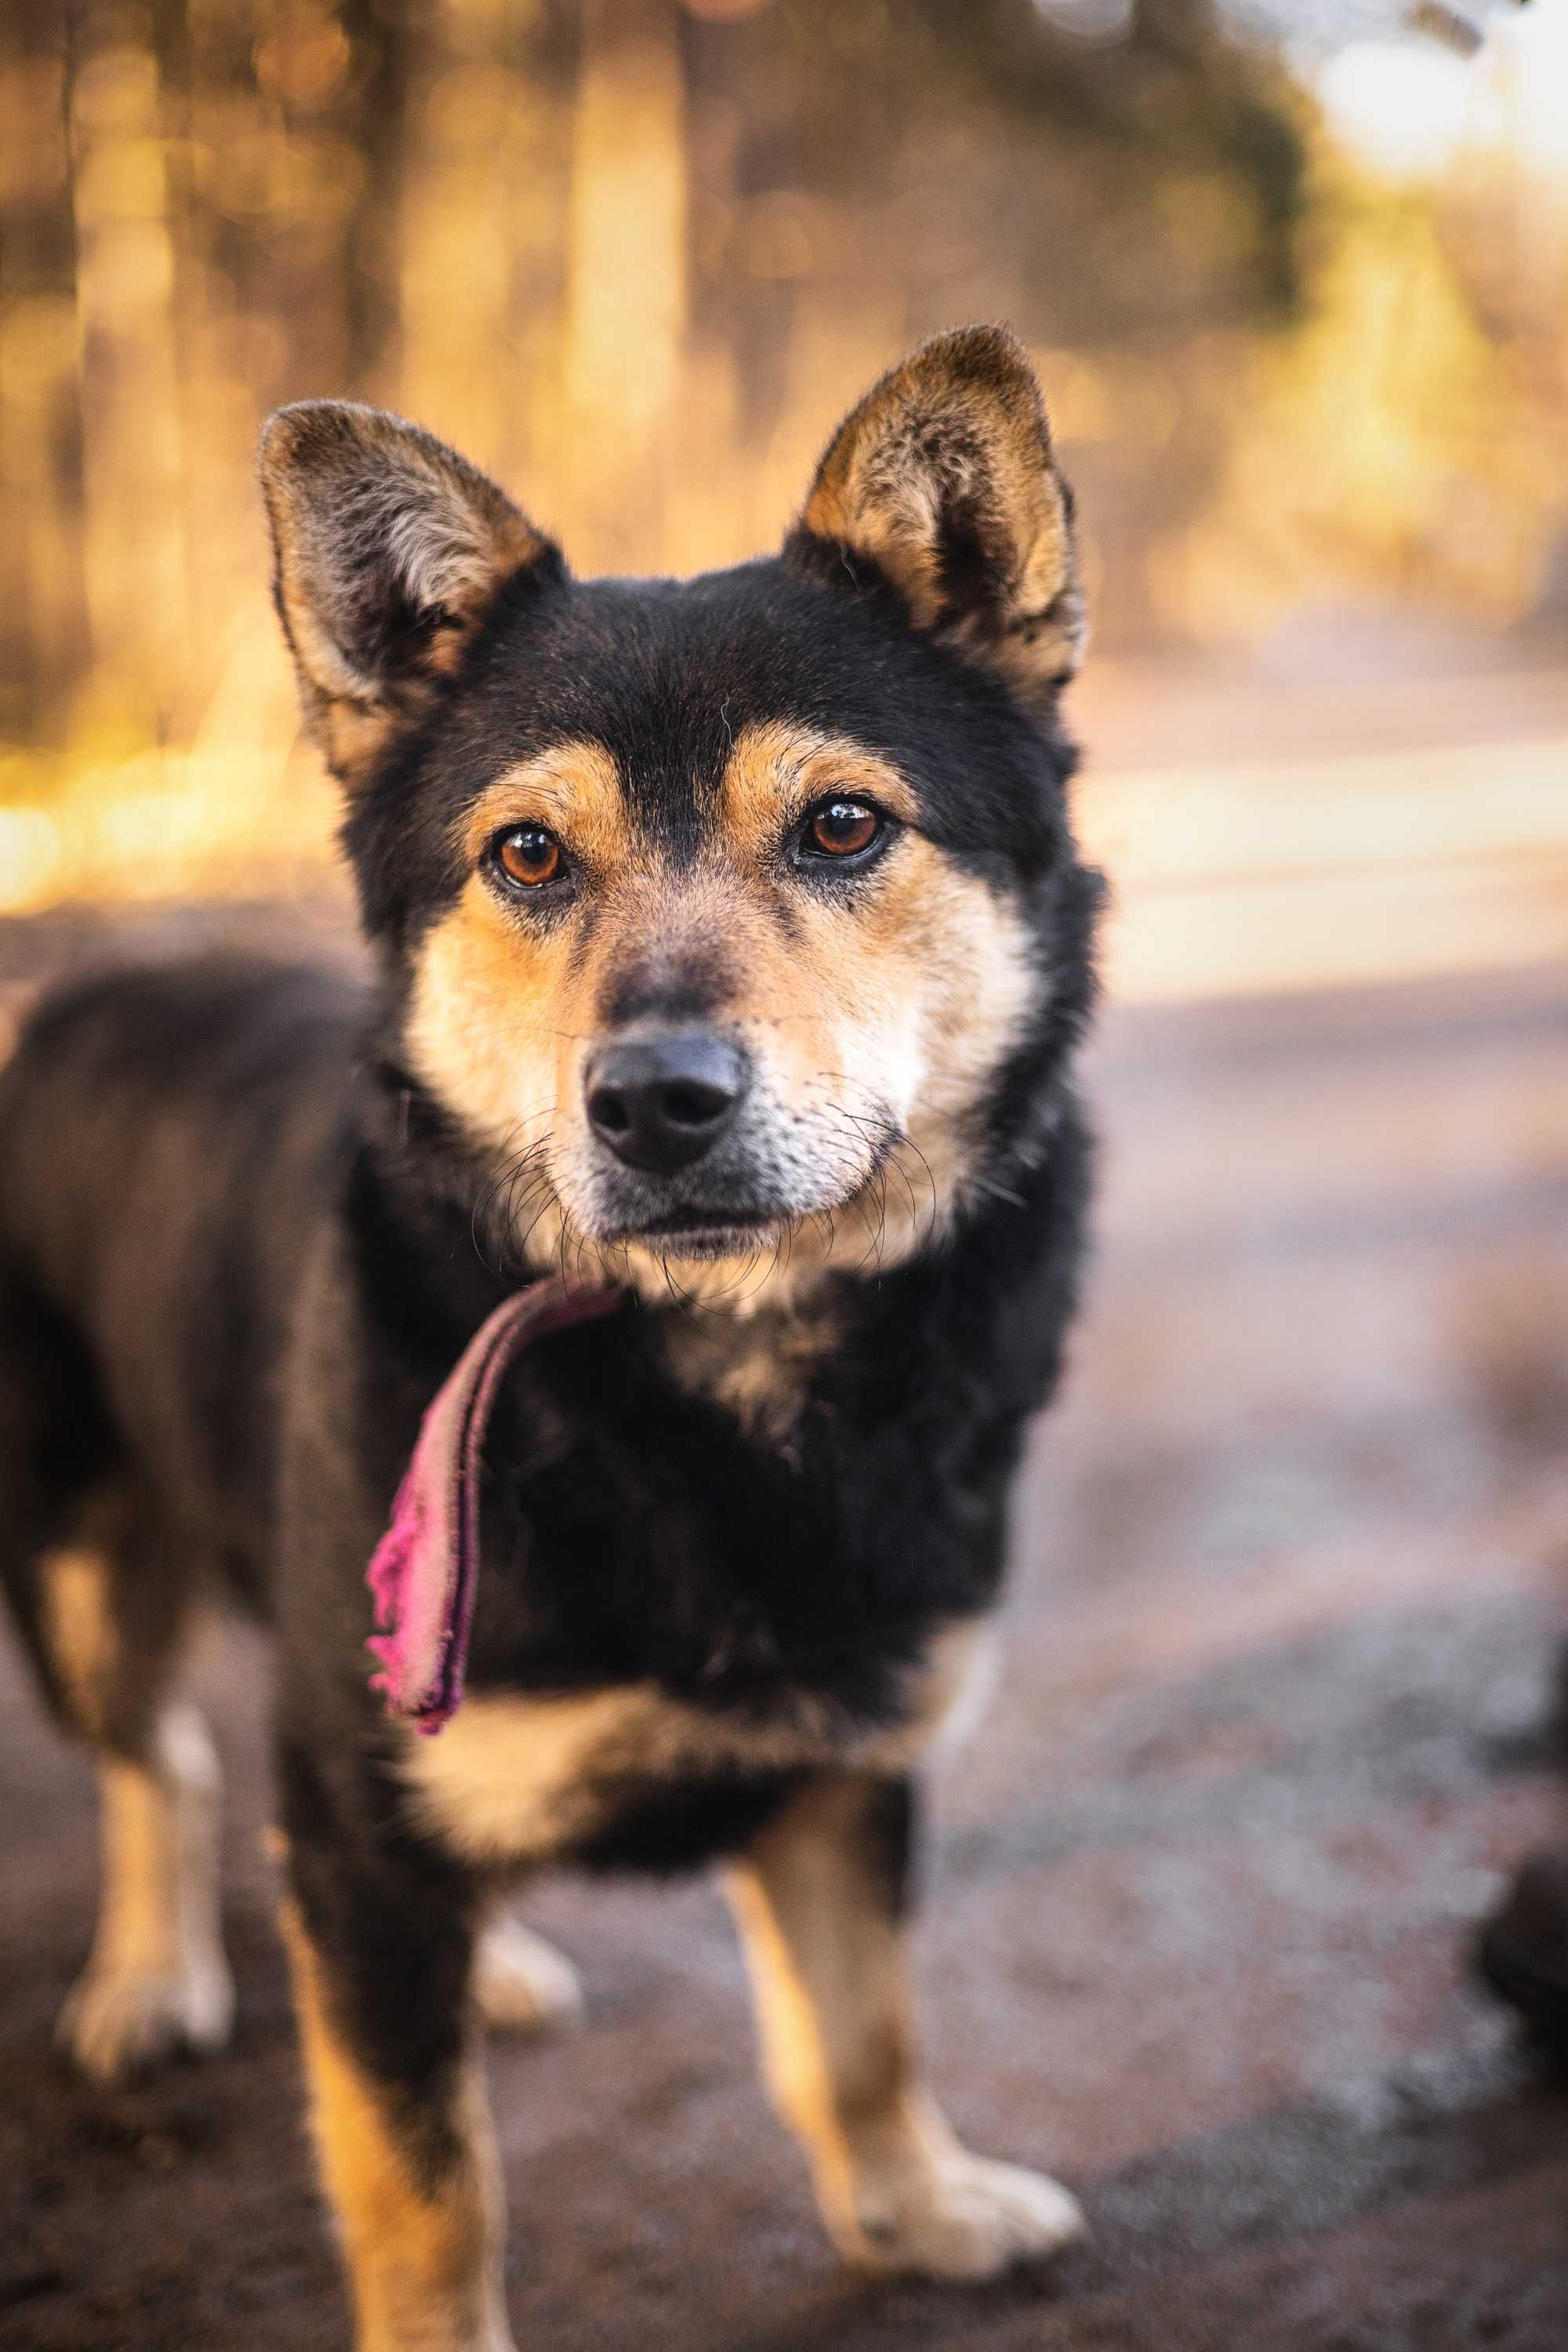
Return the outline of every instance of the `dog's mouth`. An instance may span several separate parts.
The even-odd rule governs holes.
[[[712,1259],[750,1255],[774,1240],[785,1220],[778,1210],[744,1209],[726,1204],[688,1206],[620,1227],[605,1237],[616,1246],[642,1246],[660,1256]]]
[[[786,1121],[782,1136],[732,1139],[692,1166],[663,1172],[615,1164],[602,1148],[587,1162],[568,1162],[558,1194],[566,1225],[579,1242],[603,1254],[606,1268],[635,1283],[654,1270],[723,1261],[754,1269],[777,1260],[785,1268],[795,1260],[802,1234],[801,1263],[834,1247],[837,1219],[855,1216],[899,1139],[890,1120],[873,1124],[869,1115],[858,1122],[860,1150],[852,1160],[837,1130],[827,1131],[814,1152],[803,1118]]]
[[[632,1250],[659,1262],[750,1260],[784,1249],[796,1231],[815,1219],[832,1221],[850,1208],[874,1181],[896,1140],[891,1130],[878,1142],[868,1167],[841,1171],[840,1184],[830,1188],[822,1182],[823,1170],[808,1171],[816,1180],[795,1186],[780,1181],[773,1171],[707,1167],[669,1185],[615,1186],[620,1197],[597,1202],[598,1214],[584,1221],[583,1229],[601,1246],[615,1251]]]

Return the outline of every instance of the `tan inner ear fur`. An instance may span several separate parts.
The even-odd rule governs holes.
[[[587,875],[575,907],[542,926],[504,901],[478,869],[421,946],[405,1034],[412,1067],[497,1161],[500,1192],[510,1191],[512,1235],[535,1265],[556,1264],[669,1297],[668,1257],[647,1244],[608,1239],[598,1209],[604,1159],[585,1123],[582,1071],[618,973],[652,967],[679,978],[684,958],[725,974],[725,996],[712,1018],[746,1045],[755,1074],[747,1116],[760,1121],[792,1208],[752,1264],[680,1262],[681,1290],[746,1311],[793,1298],[823,1268],[896,1264],[942,1228],[969,1181],[978,1145],[969,1123],[1038,992],[1032,945],[1021,911],[906,824],[847,904],[796,881],[783,865],[781,845],[805,808],[826,792],[860,793],[912,819],[917,805],[907,778],[866,747],[779,721],[742,731],[731,749],[705,849],[691,867],[673,868],[637,830],[606,752],[594,744],[562,745],[494,785],[464,821],[463,849],[472,859],[500,827],[531,817],[551,824]]]
[[[306,721],[334,775],[351,786],[361,781],[426,685],[457,665],[473,625],[503,578],[541,557],[549,544],[497,486],[434,437],[394,416],[358,404],[303,403],[269,419],[261,447],[261,484],[273,539],[277,593],[283,631],[295,659]],[[415,605],[442,611],[447,621],[423,643],[417,665],[390,686],[357,665],[333,621],[354,547],[369,540]]]
[[[898,589],[916,628],[942,632],[969,653],[999,667],[1021,688],[1071,674],[1081,656],[1085,629],[1068,499],[1055,463],[1045,405],[1025,353],[1012,337],[995,330],[969,330],[936,340],[884,377],[844,421],[823,462],[801,517],[807,531],[868,556]],[[942,565],[946,521],[955,516],[978,535],[992,569],[994,611],[966,613],[951,609]]]

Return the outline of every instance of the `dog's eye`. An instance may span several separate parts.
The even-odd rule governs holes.
[[[820,804],[807,816],[801,845],[809,854],[839,859],[859,856],[876,844],[883,829],[880,814],[868,803],[847,798],[835,798]]]
[[[492,847],[493,858],[508,881],[531,889],[559,879],[564,870],[564,856],[559,841],[547,828],[534,823],[514,828],[498,837]]]

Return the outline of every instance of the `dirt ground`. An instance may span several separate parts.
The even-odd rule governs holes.
[[[816,2229],[803,2169],[757,2089],[739,1958],[715,1893],[542,1884],[526,1910],[583,1968],[587,2024],[551,2044],[497,2046],[491,2066],[511,2218],[509,2298],[519,2343],[568,2352],[1558,2352],[1568,2340],[1568,2092],[1537,2077],[1468,1969],[1472,1931],[1516,1857],[1568,1823],[1552,1721],[1556,1654],[1568,1625],[1568,976],[1524,970],[1510,976],[1118,1015],[1106,1024],[1093,1074],[1108,1141],[1100,1261],[1067,1400],[1040,1433],[1022,1496],[1003,1680],[986,1723],[940,1780],[920,1956],[937,2083],[963,2132],[989,2151],[1057,2168],[1085,2199],[1096,2234],[1057,2274],[973,2294],[859,2284],[839,2271]],[[0,1648],[0,2345],[51,2352],[320,2352],[347,2343],[331,2252],[310,2183],[267,1860],[266,1647],[230,1631],[199,1664],[231,1782],[226,1922],[241,1993],[233,2052],[111,2095],[76,2084],[50,2048],[52,2020],[89,1942],[95,1882],[88,1769],[47,1732],[8,1648]],[[0,985],[81,950],[68,924],[0,933]]]

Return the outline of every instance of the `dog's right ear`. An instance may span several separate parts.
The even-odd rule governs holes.
[[[310,400],[277,411],[262,430],[259,473],[275,549],[274,593],[281,623],[296,664],[305,719],[334,774],[351,787],[363,781],[395,732],[420,714],[442,677],[454,669],[500,588],[523,570],[537,570],[542,581],[564,573],[559,552],[489,479],[435,436],[393,415],[356,404]]]

